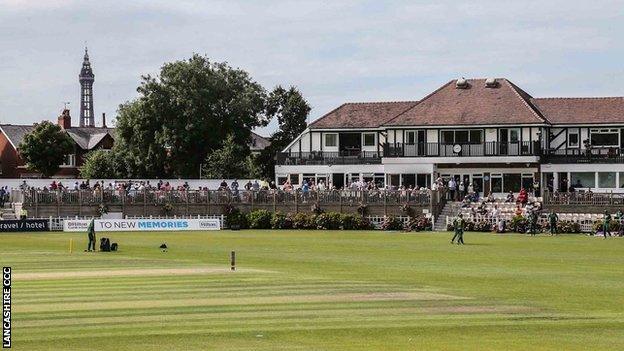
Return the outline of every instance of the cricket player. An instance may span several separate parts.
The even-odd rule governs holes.
[[[603,227],[604,239],[608,238],[607,237],[607,236],[611,236],[610,231],[610,225],[612,218],[608,211],[605,210],[604,215]]]
[[[536,211],[531,211],[529,215],[529,229],[531,236],[535,236],[536,235],[537,215]]]
[[[456,219],[454,221],[454,235],[451,241],[452,245],[454,243],[456,238],[457,238],[457,244],[464,244],[463,238],[463,234],[465,225],[465,220],[463,219],[463,215],[460,213]]]
[[[96,250],[95,247],[96,238],[95,233],[95,225],[93,217],[89,224],[87,229],[88,233],[88,238],[89,242],[88,243],[88,247],[86,251],[90,252]]]
[[[550,235],[554,235],[557,234],[557,229],[558,215],[552,210],[548,217],[550,228]]]

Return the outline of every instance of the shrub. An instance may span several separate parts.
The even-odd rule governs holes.
[[[228,225],[233,229],[244,229],[248,228],[248,223],[246,214],[241,213],[239,209],[231,206],[227,206],[229,207],[225,209],[227,212],[224,211]]]
[[[508,227],[510,230],[519,233],[526,233],[527,231],[528,225],[527,221],[524,217],[520,215],[515,215],[512,219]]]
[[[355,222],[354,221],[355,226],[354,229],[361,230],[370,230],[375,228],[368,218],[356,216],[354,216]]]
[[[418,216],[416,217],[410,217],[410,219],[407,224],[406,224],[404,229],[407,231],[418,231],[431,230],[432,228],[432,224],[431,219],[424,216]]]
[[[356,222],[357,218],[361,218],[362,217],[357,217],[352,214],[342,214],[340,220],[342,228],[342,229],[346,230],[350,230],[359,229]]]
[[[277,212],[275,213],[274,213],[271,219],[271,227],[274,229],[291,229],[293,228],[293,224],[292,217],[290,214],[286,215],[282,213],[278,212]]]
[[[492,231],[492,226],[490,222],[486,221],[479,221],[481,222],[477,222],[474,227],[474,230],[478,232],[488,232]]]
[[[601,232],[602,232],[603,228],[603,220],[598,220],[593,224],[592,228],[594,233]],[[618,221],[614,220],[610,222],[610,231],[613,232],[618,232],[620,227],[620,223]]]
[[[253,229],[270,229],[272,226],[272,215],[269,211],[265,210],[254,210],[247,215],[249,227]]]
[[[316,215],[309,215],[305,213],[296,213],[292,218],[293,228],[296,229],[315,229],[316,227]]]
[[[580,227],[579,223],[570,221],[559,221],[557,225],[558,229],[558,232],[563,233],[579,233],[580,231]]]
[[[404,229],[403,228],[403,223],[400,218],[394,217],[385,217],[385,218],[381,226],[382,231],[383,230],[390,230],[395,231]]]

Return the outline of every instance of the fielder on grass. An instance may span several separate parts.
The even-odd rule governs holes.
[[[453,224],[454,228],[454,235],[451,241],[452,245],[454,243],[456,238],[457,238],[457,244],[464,244],[463,237],[464,230],[465,224],[465,220],[463,219],[463,215],[460,213],[456,219],[455,219]]]
[[[95,251],[95,244],[96,240],[95,231],[95,225],[93,217],[88,226],[87,232],[88,234],[88,247],[86,251]]]

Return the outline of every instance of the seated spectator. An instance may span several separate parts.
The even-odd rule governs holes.
[[[496,202],[495,201],[495,199],[492,193],[489,193],[487,197],[487,200],[486,201],[490,203]]]
[[[513,192],[514,191],[510,191],[507,196],[505,202],[510,203],[511,203],[515,202],[515,198]]]
[[[521,188],[520,192],[517,199],[517,202],[523,205],[525,205],[528,201],[528,196],[527,191],[523,188]]]

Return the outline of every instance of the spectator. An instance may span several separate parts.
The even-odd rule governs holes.
[[[515,198],[513,192],[514,191],[510,191],[507,196],[505,202],[510,203],[511,203],[515,202]]]

